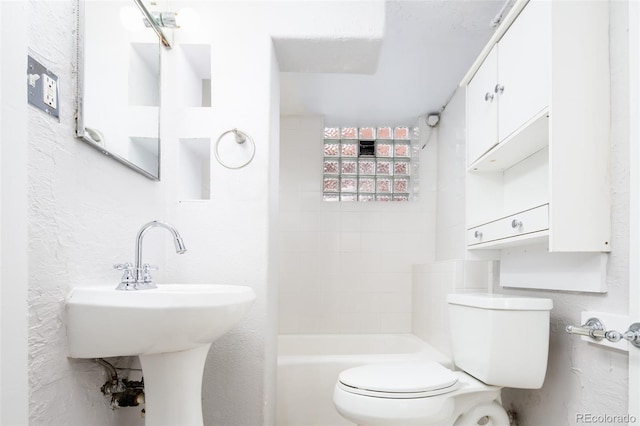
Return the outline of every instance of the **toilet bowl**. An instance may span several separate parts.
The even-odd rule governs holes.
[[[501,404],[500,395],[502,387],[541,388],[545,376],[548,352],[549,314],[552,304],[551,300],[480,294],[463,294],[448,296],[451,324],[452,350],[456,366],[463,371],[453,371],[435,362],[370,364],[345,370],[339,376],[335,386],[333,398],[337,411],[345,418],[361,426],[386,425],[396,426],[413,425],[447,425],[464,426],[481,424],[497,426],[509,426],[509,417]]]
[[[334,403],[342,416],[360,425],[452,425],[458,417],[476,407],[476,413],[466,417],[470,426],[487,415],[492,421],[492,425],[509,426],[508,416],[499,404],[500,388],[486,385],[464,373],[452,371],[435,362],[419,362],[415,363],[392,363],[367,365],[350,369],[341,373],[334,391]]]

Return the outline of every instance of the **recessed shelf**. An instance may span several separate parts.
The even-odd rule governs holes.
[[[130,46],[128,80],[128,101],[130,106],[149,106],[160,107],[160,53],[158,43],[131,43]],[[103,83],[107,85],[108,81]]]
[[[130,137],[129,140],[128,160],[155,176],[159,176],[159,139],[156,137]]]
[[[183,44],[179,46],[182,53],[182,59],[180,69],[180,80],[181,84],[180,89],[182,100],[182,106],[187,107],[211,107],[211,46],[207,44]]]
[[[208,138],[181,138],[179,141],[179,199],[187,201],[202,200],[210,200],[210,177],[211,155],[211,140]]]

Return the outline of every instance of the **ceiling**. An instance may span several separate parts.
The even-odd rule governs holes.
[[[359,126],[414,125],[419,115],[440,111],[451,96],[464,75],[494,32],[489,24],[503,6],[505,0],[387,0],[385,30],[376,73],[372,75],[304,73],[281,72],[281,114],[286,115],[313,114],[323,115],[327,126]]]

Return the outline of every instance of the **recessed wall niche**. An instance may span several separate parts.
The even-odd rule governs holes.
[[[130,137],[129,142],[128,159],[132,162],[155,176],[159,176],[159,167],[158,148],[159,140],[155,137]]]
[[[208,138],[181,138],[179,141],[179,199],[183,201],[188,200],[210,200],[210,194],[211,140]]]
[[[130,106],[149,106],[160,107],[160,55],[157,43],[131,43],[130,45],[128,79],[128,91],[129,97],[128,101]]]
[[[187,107],[211,107],[211,46],[202,44],[181,44],[180,49],[182,53],[182,59],[180,62],[180,85],[179,89],[182,106]]]

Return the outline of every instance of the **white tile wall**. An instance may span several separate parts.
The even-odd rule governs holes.
[[[421,191],[418,202],[394,203],[322,202],[322,148],[324,123],[321,117],[282,117],[281,128],[280,222],[281,272],[279,310],[279,333],[395,333],[412,332],[412,264],[430,262],[435,257],[435,169],[437,165],[436,144],[430,144],[421,154]]]
[[[438,127],[438,160],[439,164],[437,184],[438,188],[437,203],[437,253],[435,257],[439,260],[466,258],[465,235],[465,175],[466,165],[465,130],[466,117],[465,112],[465,90],[459,89],[452,98],[443,112]]]
[[[446,354],[451,355],[449,329],[449,321],[446,298],[449,293],[470,292],[487,292],[493,285],[494,274],[498,264],[496,261],[472,260],[458,260],[440,261],[425,265],[415,265],[412,270],[413,276],[413,318],[412,325],[413,333]]]

